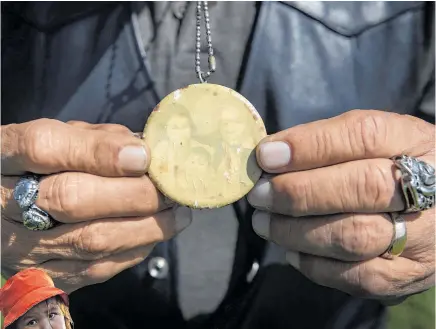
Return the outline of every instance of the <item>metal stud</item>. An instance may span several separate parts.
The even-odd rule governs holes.
[[[169,265],[166,259],[162,257],[155,257],[151,259],[150,259],[148,263],[148,273],[149,273],[151,277],[158,279],[162,279],[166,278],[169,272]]]

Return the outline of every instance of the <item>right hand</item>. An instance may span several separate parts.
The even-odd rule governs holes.
[[[145,174],[149,165],[150,153],[146,145],[124,126],[111,124],[94,125],[76,121],[67,123],[49,119],[40,119],[31,122],[1,126],[1,156],[2,174],[1,191],[2,213],[1,241],[2,273],[7,277],[30,266],[44,269],[53,279],[56,286],[69,293],[82,287],[106,281],[120,272],[137,264],[147,257],[156,243],[171,238],[191,223],[191,211],[185,207],[174,208],[156,188]],[[47,212],[61,224],[46,231],[30,231],[22,225],[22,211],[13,197],[13,190],[18,179],[27,172],[42,174],[36,205]]]

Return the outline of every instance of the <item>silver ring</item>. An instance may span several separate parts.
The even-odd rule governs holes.
[[[403,155],[393,158],[394,163],[401,172],[401,184],[406,205],[404,213],[416,212],[428,209],[434,206],[435,202],[435,169],[430,165],[413,157]]]
[[[23,224],[28,230],[47,230],[53,227],[57,222],[46,212],[34,204],[38,196],[39,190],[39,177],[36,175],[28,175],[20,178],[15,187],[13,192],[14,198],[17,202],[20,208],[24,210],[22,214]]]
[[[400,256],[404,250],[407,240],[407,229],[405,220],[397,213],[389,213],[393,226],[393,236],[390,245],[387,250],[382,256],[389,259]]]
[[[38,195],[39,189],[39,178],[35,175],[27,175],[29,176],[24,176],[19,179],[14,189],[13,194],[14,198],[18,204],[21,209],[26,209],[30,207],[36,200]]]
[[[23,212],[22,216],[23,220],[23,224],[27,229],[36,231],[37,230],[47,230],[53,227],[57,222],[46,212],[34,204],[27,209]]]

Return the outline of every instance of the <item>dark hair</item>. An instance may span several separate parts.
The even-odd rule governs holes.
[[[194,130],[195,126],[192,120],[191,115],[188,109],[184,106],[180,104],[176,103],[177,104],[172,104],[173,108],[171,109],[167,109],[163,112],[159,113],[161,116],[165,117],[165,122],[168,122],[171,118],[173,116],[178,116],[185,117],[188,121],[191,128]]]
[[[146,142],[150,145],[154,145],[162,141],[162,138],[165,140],[169,137],[167,133],[167,125],[171,117],[175,115],[178,115],[187,119],[191,130],[192,134],[195,129],[195,125],[194,125],[189,112],[183,105],[176,103],[172,104],[172,108],[166,108],[165,111],[158,110],[152,113],[148,120],[149,120],[154,116],[159,117],[159,121],[155,121],[150,126],[148,121],[144,130],[144,137]],[[163,132],[164,133],[162,137],[159,132]]]

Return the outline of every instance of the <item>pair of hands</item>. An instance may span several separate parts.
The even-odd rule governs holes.
[[[257,149],[258,164],[268,173],[248,195],[248,200],[257,210],[253,216],[253,228],[259,235],[288,249],[288,262],[314,282],[356,295],[387,300],[423,291],[433,285],[435,268],[434,246],[434,209],[414,214],[402,215],[407,222],[408,240],[405,251],[400,257],[390,260],[380,257],[389,246],[394,230],[386,212],[402,211],[405,207],[399,184],[399,173],[388,158],[403,154],[417,157],[434,166],[434,126],[416,118],[383,112],[359,110],[349,112],[337,117],[298,126],[267,137]],[[170,238],[188,226],[191,220],[190,210],[183,207],[173,208],[157,190],[145,174],[149,164],[149,151],[127,128],[116,125],[92,125],[80,122],[65,123],[43,119],[23,124],[2,127],[2,258],[4,274],[11,274],[28,266],[37,266],[46,270],[55,280],[56,285],[69,293],[84,286],[105,281],[122,271],[142,261],[157,243]],[[22,226],[20,212],[12,196],[13,189],[19,175],[27,171],[48,175],[41,180],[37,205],[48,212],[58,221],[66,224],[41,232],[31,232]]]

